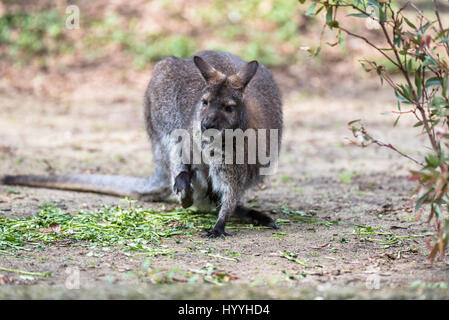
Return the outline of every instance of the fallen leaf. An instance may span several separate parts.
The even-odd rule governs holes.
[[[56,223],[51,223],[49,226],[49,228],[43,228],[39,229],[40,232],[45,233],[52,233],[61,234],[61,225],[60,225]]]
[[[0,274],[0,285],[10,284],[14,282],[14,280],[7,276],[6,275]]]
[[[220,278],[225,282],[229,282],[231,280],[239,279],[239,277],[235,275],[223,272],[215,272],[212,274],[216,277]]]

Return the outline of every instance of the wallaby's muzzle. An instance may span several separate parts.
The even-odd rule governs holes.
[[[203,132],[209,129],[219,129],[219,122],[224,120],[220,119],[219,110],[218,110],[214,107],[208,107],[209,110],[205,110],[205,111],[202,116],[201,125],[201,131]]]
[[[201,122],[201,131],[203,132],[209,129],[217,129],[216,121],[208,119],[206,119]]]

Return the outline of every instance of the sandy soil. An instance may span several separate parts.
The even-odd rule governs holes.
[[[280,298],[353,297],[369,298],[408,297],[446,297],[447,289],[424,290],[423,287],[449,282],[449,267],[445,261],[438,261],[431,267],[427,257],[429,252],[424,237],[406,238],[402,244],[386,246],[374,241],[362,241],[363,237],[352,233],[359,226],[381,227],[383,231],[403,235],[421,235],[429,231],[425,219],[418,220],[412,211],[409,195],[414,186],[407,179],[412,163],[389,150],[372,147],[364,149],[348,145],[346,138],[351,136],[345,123],[361,117],[371,132],[383,140],[400,146],[402,150],[415,156],[426,141],[407,125],[413,119],[404,119],[393,129],[394,116],[380,114],[394,109],[395,104],[388,89],[379,89],[378,84],[368,81],[366,87],[343,84],[330,90],[325,94],[309,94],[302,90],[284,90],[285,134],[278,173],[267,180],[267,188],[252,190],[245,198],[280,220],[292,218],[280,210],[281,206],[316,214],[317,225],[294,220],[277,230],[233,230],[233,237],[222,239],[207,239],[202,232],[192,237],[178,236],[162,241],[164,245],[174,250],[174,255],[152,257],[150,262],[144,257],[128,257],[118,250],[104,252],[91,248],[85,243],[59,243],[49,247],[23,253],[25,257],[0,256],[0,267],[39,272],[51,272],[52,276],[28,278],[14,273],[0,271],[4,285],[0,285],[0,297],[136,298],[140,297],[159,298],[242,298],[261,297]],[[93,86],[76,91],[64,102],[56,102],[16,93],[0,92],[0,173],[43,173],[94,172],[146,176],[153,171],[152,157],[141,119],[142,94],[146,83],[142,82],[139,87],[102,88]],[[117,205],[120,199],[103,195],[18,187],[0,186],[0,214],[11,217],[25,217],[38,213],[38,204],[59,199],[69,212],[98,208],[104,204]],[[201,269],[208,263],[236,276],[228,285],[218,288],[209,283],[189,285],[173,279],[170,284],[155,285],[155,275],[165,275],[175,268],[188,271]],[[67,283],[70,267],[80,270],[80,290],[68,290]],[[211,250],[218,255],[227,256],[231,249],[239,262],[213,257],[205,253]],[[296,263],[281,256],[279,251],[293,253],[307,265]],[[144,207],[159,207],[161,203],[139,203]],[[276,76],[284,89],[282,74]],[[10,193],[11,188],[20,193]]]

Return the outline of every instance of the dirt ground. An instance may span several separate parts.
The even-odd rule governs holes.
[[[174,254],[168,256],[144,257],[127,257],[121,250],[101,251],[82,243],[64,243],[25,252],[20,257],[0,256],[0,267],[38,272],[51,272],[51,277],[25,277],[18,274],[2,271],[4,285],[0,285],[0,298],[291,298],[419,298],[448,297],[449,267],[446,261],[437,260],[432,267],[427,259],[429,251],[424,236],[403,238],[402,243],[384,246],[377,241],[363,241],[364,236],[353,233],[359,226],[382,227],[377,231],[392,232],[399,236],[424,235],[430,230],[425,218],[417,219],[408,196],[414,185],[407,180],[412,163],[389,150],[372,146],[365,149],[349,145],[346,139],[352,136],[346,125],[348,121],[361,118],[370,131],[382,140],[400,146],[401,150],[414,156],[425,142],[409,124],[412,119],[404,119],[393,129],[394,116],[380,114],[394,109],[395,103],[389,90],[379,88],[378,83],[370,81],[363,87],[355,83],[343,84],[326,92],[307,93],[299,83],[297,90],[291,90],[285,85],[282,74],[276,74],[277,79],[283,91],[285,131],[278,172],[266,180],[266,189],[254,189],[245,198],[277,219],[291,219],[277,230],[231,230],[233,236],[225,239],[207,239],[202,232],[194,236],[176,236],[163,240],[163,245],[174,250]],[[153,170],[152,156],[141,119],[142,96],[146,83],[142,82],[140,86],[105,88],[100,84],[80,87],[66,100],[52,101],[14,92],[0,91],[0,174],[92,172],[148,176]],[[39,211],[38,205],[48,201],[60,200],[68,212],[99,208],[104,204],[117,205],[121,199],[104,195],[19,187],[0,186],[0,214],[9,217],[28,217]],[[158,274],[166,274],[175,268],[182,270],[198,270],[209,264],[236,276],[229,284],[218,286],[210,283],[188,284],[176,280],[166,284],[157,284],[147,272],[148,268]],[[315,224],[296,221],[281,211],[281,207],[315,214]],[[67,281],[74,267],[80,272],[80,289],[70,288]],[[283,258],[279,252],[294,253],[303,264]],[[233,251],[237,260],[213,257],[207,254],[210,250],[222,257]],[[146,208],[160,207],[161,203],[138,203]],[[377,234],[367,237],[385,239]],[[309,81],[325,81],[318,78]]]

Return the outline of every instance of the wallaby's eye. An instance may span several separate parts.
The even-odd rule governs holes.
[[[206,99],[202,98],[201,101],[203,107],[204,105],[204,107],[208,105],[208,101]]]
[[[232,105],[227,105],[229,106],[225,106],[225,110],[226,112],[231,113],[234,111],[234,106]]]

